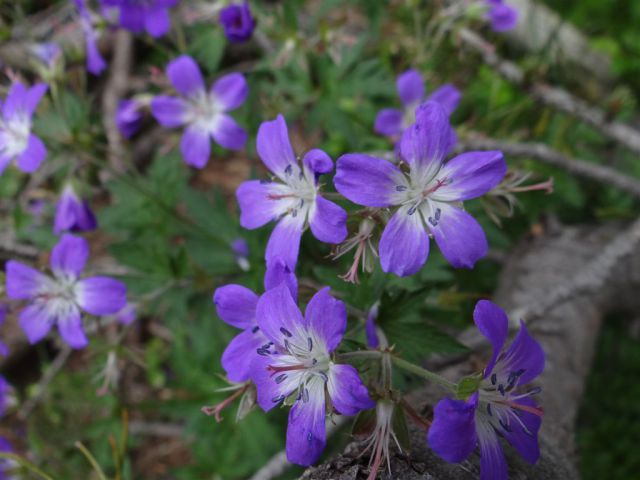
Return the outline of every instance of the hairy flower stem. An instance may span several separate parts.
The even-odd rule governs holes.
[[[392,358],[393,363],[399,368],[433,382],[445,388],[455,392],[457,385],[436,374],[416,365],[401,358],[394,356]]]
[[[380,359],[383,354],[384,353],[376,350],[363,350],[359,351],[351,352],[339,354],[336,356],[336,360],[341,362],[353,360],[374,359]]]

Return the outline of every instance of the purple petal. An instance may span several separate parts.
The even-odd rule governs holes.
[[[84,332],[80,312],[76,307],[71,308],[64,317],[57,317],[58,330],[63,340],[71,347],[75,349],[81,349],[87,346],[89,342]]]
[[[346,154],[337,159],[337,170],[334,180],[334,184],[339,193],[356,204],[373,207],[387,207],[394,204],[394,197],[400,189],[406,189],[407,183],[403,174],[396,166],[385,160],[362,154]]]
[[[86,38],[86,69],[92,74],[96,76],[101,74],[108,65],[99,50],[95,37],[95,33],[93,36]]]
[[[135,100],[121,100],[118,105],[115,118],[115,122],[121,134],[126,138],[131,138],[139,129],[142,121],[141,104]]]
[[[14,81],[11,86],[4,102],[2,105],[2,111],[5,120],[10,120],[26,111],[27,97],[27,87],[19,81]]]
[[[264,281],[264,285],[265,291],[270,290],[284,283],[289,290],[293,299],[297,300],[297,279],[295,275],[287,265],[283,258],[276,257],[271,259],[267,266]]]
[[[367,341],[368,346],[373,349],[378,348],[380,343],[377,329],[375,321],[376,321],[378,313],[378,308],[376,304],[369,310],[366,321],[365,326],[365,330]]]
[[[7,295],[10,299],[17,300],[32,298],[38,294],[44,285],[48,282],[48,278],[40,272],[32,268],[14,260],[8,260],[5,267],[6,275],[6,291]]]
[[[411,106],[417,104],[423,99],[425,92],[425,85],[419,72],[413,68],[403,73],[397,78],[396,87],[402,103],[406,106]]]
[[[309,170],[315,174],[317,179],[318,175],[330,173],[333,169],[333,162],[327,153],[320,149],[313,149],[306,153],[303,159],[303,163]]]
[[[263,122],[259,128],[256,141],[256,146],[258,154],[264,163],[270,171],[282,179],[284,179],[284,171],[288,165],[292,165],[296,163],[295,156],[291,144],[289,140],[287,126],[284,117],[280,114],[274,120]]]
[[[38,168],[47,155],[47,151],[43,142],[35,134],[30,134],[26,149],[21,153],[17,160],[17,165],[24,173],[32,173]]]
[[[245,130],[237,124],[233,118],[225,114],[221,114],[217,117],[215,125],[210,132],[214,140],[222,147],[232,150],[239,150],[243,149],[247,139],[247,134]]]
[[[170,19],[168,9],[161,7],[157,7],[155,8],[151,8],[146,11],[144,21],[145,29],[153,38],[158,38],[164,35],[169,31],[170,25]]]
[[[522,410],[518,410],[518,419],[521,421],[525,428],[516,420],[511,420],[509,426],[511,431],[503,430],[501,432],[509,443],[515,448],[526,461],[532,464],[536,463],[540,455],[540,451],[538,441],[538,434],[541,424],[541,417],[532,413]],[[525,397],[516,401],[515,403],[537,408],[536,403],[530,398]]]
[[[502,152],[498,151],[466,152],[448,161],[440,171],[439,176],[448,179],[449,183],[444,185],[431,195],[434,200],[441,201],[463,201],[478,197],[488,192],[500,183],[506,174],[507,168]]]
[[[456,268],[472,268],[478,260],[486,255],[488,248],[486,237],[482,228],[472,216],[462,210],[448,204],[439,202],[430,202],[430,213],[424,216],[425,220],[441,217],[437,222],[429,221],[429,228],[441,251],[449,263]],[[436,214],[439,209],[441,214]]]
[[[103,315],[116,314],[126,306],[127,302],[126,298],[127,290],[125,284],[109,277],[96,276],[83,279],[76,284],[74,293],[78,304],[84,310],[93,315]]]
[[[393,273],[399,276],[407,276],[416,273],[423,266],[427,259],[429,251],[429,239],[419,215],[414,209],[413,214],[408,214],[411,210],[409,206],[403,206],[391,217],[382,234],[379,245],[380,260],[383,271]]]
[[[258,405],[266,412],[281,404],[283,399],[291,394],[298,385],[297,381],[277,383],[274,378],[273,373],[268,367],[275,360],[271,354],[265,356],[256,354],[253,358],[250,368],[250,374],[252,380],[256,386],[257,400]],[[291,371],[290,376],[296,377],[296,373]],[[302,380],[302,378],[294,378],[294,380]]]
[[[432,92],[428,99],[429,101],[433,101],[440,104],[449,116],[456,110],[461,98],[461,93],[456,87],[451,84],[445,84]]]
[[[337,300],[329,294],[329,287],[325,287],[317,292],[311,299],[308,304],[305,313],[305,321],[309,329],[315,332],[318,340],[324,341],[326,349],[330,353],[336,349],[343,337],[347,323],[347,317],[345,305],[342,301]]]
[[[185,163],[196,168],[203,168],[208,162],[211,148],[209,135],[207,131],[203,130],[198,125],[193,125],[186,128],[181,138],[180,147]]]
[[[203,78],[199,67],[195,61],[188,55],[182,55],[169,63],[166,70],[167,75],[174,88],[183,95],[187,97],[197,95],[205,90]]]
[[[323,388],[314,389],[317,394],[311,393],[308,402],[297,401],[292,408],[289,415],[286,443],[286,451],[287,459],[292,463],[303,466],[309,466],[317,461],[325,448],[326,442],[325,419],[325,401]]]
[[[250,38],[255,27],[255,22],[251,14],[247,0],[242,5],[232,4],[226,7],[221,10],[219,20],[223,27],[225,35],[229,41],[236,43],[244,42]]]
[[[480,422],[479,429],[477,433],[480,450],[480,480],[508,480],[507,470],[507,466],[503,451],[496,433],[491,426],[487,425],[483,422]]]
[[[89,255],[89,246],[87,242],[84,238],[74,236],[69,234],[64,234],[51,252],[50,263],[51,269],[55,272],[61,272],[67,274],[72,274],[77,277],[84,268]]]
[[[354,415],[360,411],[374,407],[375,403],[370,397],[367,389],[362,382],[356,369],[350,365],[340,365],[332,364],[329,371],[327,389],[333,405],[338,412],[343,415]]]
[[[136,319],[137,311],[135,306],[128,303],[125,307],[118,312],[115,317],[117,322],[123,325],[129,325]]]
[[[442,458],[448,462],[453,463],[461,462],[471,454],[477,445],[477,438],[475,422],[475,414],[477,406],[477,394],[474,394],[468,402],[446,398],[439,401],[435,407],[433,421],[428,433],[428,442],[430,447]]]
[[[303,340],[305,345],[307,340],[307,335],[304,329],[305,321],[288,288],[283,283],[263,294],[258,301],[256,311],[256,316],[258,325],[268,339],[278,345],[284,345],[284,341],[290,338],[299,338]]]
[[[541,346],[528,332],[523,321],[521,321],[519,332],[509,347],[505,352],[501,361],[513,371],[525,370],[519,377],[518,384],[523,385],[530,382],[543,372],[545,361],[545,355]]]
[[[242,182],[235,193],[240,207],[240,223],[242,227],[249,229],[254,229],[260,227],[276,218],[279,211],[277,202],[269,200],[269,195],[272,193],[273,185],[268,182],[266,183],[256,180]]]
[[[40,302],[29,305],[20,312],[19,317],[19,322],[20,326],[25,333],[30,343],[35,344],[47,335],[56,319],[49,313],[46,304]]]
[[[233,110],[241,106],[247,98],[248,92],[248,86],[244,75],[240,73],[231,73],[220,78],[215,82],[212,88],[212,92],[215,96],[216,102],[222,106],[225,111]]]
[[[492,30],[496,32],[503,32],[511,30],[516,27],[518,20],[518,11],[514,8],[508,5],[500,3],[501,4],[495,4],[491,6],[488,15],[491,25]]]
[[[332,202],[325,199],[320,195],[317,195],[314,205],[311,208],[309,214],[309,221],[311,230],[314,236],[319,240],[326,243],[338,244],[346,238],[348,232],[346,227],[347,215],[346,211],[341,207]]]
[[[302,232],[304,224],[304,219],[301,214],[294,218],[290,213],[281,219],[276,225],[269,239],[265,254],[265,258],[268,264],[274,257],[281,257],[293,272],[295,269],[298,257]]]
[[[155,96],[151,103],[151,110],[152,114],[163,127],[172,128],[180,126],[184,124],[186,120],[186,116],[187,106],[183,100],[175,97],[167,96]]]
[[[403,112],[397,109],[388,108],[382,110],[377,114],[374,125],[374,131],[382,135],[391,136],[398,135],[402,132]]]
[[[119,7],[120,11],[119,20],[121,27],[122,27],[134,33],[140,33],[144,30],[145,10],[143,6],[130,4],[130,5],[120,3]]]
[[[13,158],[13,157],[8,155],[4,155],[0,153],[0,175],[4,172],[7,167],[11,162]]]
[[[96,219],[87,202],[81,200],[75,193],[72,187],[66,186],[56,206],[56,211],[54,223],[54,233],[59,234],[64,231],[87,231],[94,230],[97,226]]]
[[[258,296],[251,290],[243,286],[234,284],[218,287],[214,293],[213,300],[218,315],[222,320],[228,324],[241,329],[247,329],[256,326],[256,308],[258,300]]]
[[[416,112],[416,123],[405,131],[401,139],[400,148],[402,158],[411,165],[412,176],[416,175],[413,169],[418,169],[420,176],[429,176],[428,172],[437,171],[445,157],[448,151],[450,143],[450,126],[448,116],[443,108],[439,103],[428,101],[421,105]]]
[[[44,95],[48,89],[48,85],[44,83],[38,83],[34,85],[27,91],[25,108],[27,112],[31,115],[35,112],[39,103]]]
[[[502,309],[493,303],[487,300],[479,300],[476,305],[473,314],[474,322],[481,333],[491,342],[493,350],[491,358],[484,371],[484,377],[489,376],[492,372],[498,356],[501,352],[508,334],[508,317]]]
[[[221,361],[223,367],[227,374],[228,379],[234,382],[242,382],[246,381],[250,378],[252,362],[257,356],[257,349],[269,342],[259,329],[253,329],[249,328],[233,338],[223,353]]]

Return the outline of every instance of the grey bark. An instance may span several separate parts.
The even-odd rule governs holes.
[[[522,318],[527,322],[529,330],[542,345],[546,353],[546,368],[536,383],[543,389],[539,399],[545,411],[540,437],[541,457],[536,465],[527,465],[509,446],[505,446],[512,479],[579,479],[575,466],[574,426],[603,317],[613,310],[631,311],[640,307],[640,299],[636,293],[640,284],[640,220],[630,225],[614,223],[601,226],[580,226],[552,229],[540,238],[524,240],[508,257],[494,299],[511,314],[512,321]],[[426,446],[426,433],[415,426],[411,426],[412,451],[404,455],[397,452],[391,460],[392,475],[383,472],[379,478],[434,480],[479,478],[479,458],[477,452],[460,465],[446,464]],[[355,441],[338,457],[305,472],[302,478],[315,480],[328,479],[353,480],[366,477],[368,458],[358,456],[362,446]],[[425,415],[442,395],[435,387],[428,386],[408,398]],[[474,370],[471,365],[482,365],[487,352],[473,358],[441,368],[440,372],[453,380]],[[473,328],[461,334],[461,339],[477,351],[478,346],[485,344]],[[447,365],[437,359],[432,365]]]

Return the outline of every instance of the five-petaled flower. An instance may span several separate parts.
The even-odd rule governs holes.
[[[181,140],[181,150],[186,163],[197,168],[203,168],[208,161],[210,153],[210,136],[222,147],[238,151],[244,147],[247,137],[246,133],[227,112],[237,108],[247,99],[248,87],[244,76],[239,73],[232,73],[219,78],[207,93],[201,72],[197,64],[190,56],[182,55],[168,64],[166,72],[169,79],[175,88],[183,97],[158,96],[153,99],[151,105],[152,114],[163,127],[172,128],[187,125]]]
[[[279,180],[274,182],[253,180],[242,183],[236,193],[241,212],[240,223],[244,228],[253,229],[260,227],[273,220],[279,220],[269,239],[266,251],[267,264],[274,257],[283,257],[291,270],[295,270],[303,230],[308,224],[315,238],[323,242],[336,244],[342,242],[347,234],[346,222],[347,215],[344,209],[322,197],[319,193],[318,176],[333,171],[333,162],[325,152],[319,149],[313,149],[306,153],[301,164],[297,161],[289,139],[286,123],[281,114],[274,120],[261,123],[257,137],[257,152],[266,166]]]
[[[19,319],[20,325],[32,345],[46,336],[53,324],[57,324],[60,333],[64,341],[73,348],[82,348],[89,344],[82,327],[81,309],[93,315],[104,315],[115,314],[126,305],[126,285],[110,277],[96,276],[80,279],[80,274],[84,268],[89,254],[89,246],[85,239],[65,233],[51,252],[50,263],[52,275],[47,275],[12,259],[6,265],[6,290],[9,298],[15,300],[28,300],[27,306],[20,312]]]
[[[80,198],[75,191],[71,184],[67,184],[64,189],[56,206],[56,211],[54,223],[54,233],[59,234],[65,231],[77,232],[94,230],[97,226],[97,221],[87,201]]]
[[[246,287],[235,284],[229,284],[215,290],[213,300],[219,317],[228,324],[244,331],[233,338],[223,353],[221,361],[229,379],[234,382],[243,382],[249,379],[252,361],[262,352],[261,347],[269,342],[261,331],[256,318],[256,309],[259,297],[256,293]],[[264,280],[265,292],[281,284],[286,285],[293,299],[297,299],[297,280],[295,276],[286,265],[282,259],[276,258],[268,265]]]
[[[117,20],[120,26],[134,33],[140,33],[145,31],[150,35],[155,38],[161,37],[167,33],[170,27],[170,22],[169,9],[177,4],[179,0],[99,0],[106,11],[112,8],[117,16]]]
[[[464,153],[444,163],[450,140],[448,116],[437,102],[426,102],[417,111],[417,123],[404,132],[400,147],[401,155],[408,167],[408,172],[388,161],[363,154],[347,154],[339,157],[334,183],[340,193],[355,203],[371,207],[398,207],[383,231],[379,245],[379,252],[382,270],[402,276],[414,274],[425,264],[429,250],[429,233],[433,237],[447,260],[456,268],[472,268],[475,262],[486,254],[488,247],[484,232],[474,218],[460,208],[463,201],[478,197],[495,187],[504,177],[507,167],[500,151],[481,151]]]
[[[284,403],[293,402],[288,421],[286,452],[288,460],[299,465],[309,465],[317,461],[326,444],[325,413],[329,404],[341,415],[353,415],[364,409],[372,408],[375,404],[371,399],[355,368],[350,365],[334,363],[331,354],[337,348],[345,332],[347,319],[345,305],[331,296],[327,287],[316,293],[309,302],[303,316],[285,285],[281,285],[261,295],[257,304],[256,315],[258,324],[267,341],[260,349],[258,358],[254,360],[251,370],[253,380],[256,385],[258,404],[266,411]]]
[[[240,4],[231,4],[224,8],[220,12],[219,21],[223,27],[225,35],[229,41],[236,43],[240,43],[248,40],[251,36],[255,27],[255,22],[251,14],[248,1],[245,1]]]
[[[460,91],[451,84],[445,84],[434,91],[425,100],[425,85],[419,72],[411,68],[397,77],[396,86],[400,99],[403,105],[403,109],[389,108],[382,109],[377,115],[374,126],[375,131],[380,134],[390,136],[399,136],[403,131],[414,123],[416,118],[416,109],[426,101],[434,101],[439,103],[449,115],[453,113],[459,103],[461,96]],[[450,144],[455,145],[455,132],[451,129],[452,140]]]
[[[492,28],[495,32],[503,32],[511,30],[517,25],[518,19],[518,11],[513,7],[508,5],[502,0],[485,0],[488,7],[487,16]]]
[[[460,462],[469,456],[478,444],[480,448],[482,480],[505,480],[507,476],[507,466],[499,439],[503,436],[529,463],[535,463],[540,455],[537,436],[541,423],[542,411],[530,397],[539,392],[539,388],[522,391],[521,387],[530,382],[542,372],[544,367],[544,353],[541,347],[528,333],[522,321],[518,334],[508,349],[502,350],[508,334],[508,317],[497,305],[483,299],[475,306],[474,321],[482,334],[492,343],[493,354],[486,367],[478,390],[465,400],[443,399],[435,406],[433,423],[428,433],[428,442],[432,449],[448,462]]]
[[[0,117],[0,175],[13,159],[17,159],[16,163],[18,168],[24,172],[31,173],[37,169],[46,156],[47,150],[41,139],[31,132],[32,124],[32,117],[42,97],[47,90],[47,85],[43,83],[36,84],[30,88],[25,87],[20,81],[14,81],[4,102],[0,102],[2,110]]]

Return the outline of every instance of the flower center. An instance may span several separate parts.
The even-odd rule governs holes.
[[[22,114],[17,116],[10,121],[5,123],[0,120],[0,152],[5,156],[16,156],[20,154],[27,148],[30,130],[30,120],[27,115]]]

